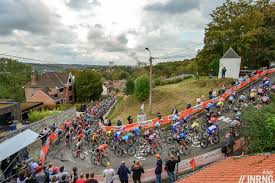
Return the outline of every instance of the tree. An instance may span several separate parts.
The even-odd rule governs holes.
[[[140,102],[142,102],[147,99],[149,95],[150,87],[149,77],[147,75],[143,75],[139,77],[135,80],[135,86],[134,90],[135,95]]]
[[[135,85],[133,80],[132,79],[128,79],[130,80],[127,80],[126,84],[125,93],[127,95],[132,95],[134,92]]]
[[[240,132],[241,136],[244,140],[246,149],[248,153],[255,153],[270,152],[274,150],[275,150],[275,112],[274,110],[275,106],[274,99],[275,101],[275,96],[273,95],[271,99],[272,103],[269,105],[264,106],[260,109],[258,110],[253,106],[248,107],[243,110],[242,112],[241,119],[244,123],[244,127],[240,129]]]
[[[84,70],[80,72],[75,76],[75,86],[74,84],[76,95],[76,100],[79,102],[87,102],[93,100],[98,100],[100,97],[103,90],[102,87],[101,76],[97,71],[93,70]]]
[[[119,78],[120,80],[125,79],[127,79],[128,78],[130,74],[129,73],[125,71],[121,71],[119,74]]]
[[[32,69],[31,65],[25,64],[17,61],[17,60],[6,58],[0,58],[0,98],[5,99],[11,99],[18,102],[24,101],[25,99],[23,86],[29,81],[31,77]]]
[[[211,13],[212,21],[207,26],[205,30],[204,46],[203,49],[198,52],[196,58],[199,63],[198,72],[207,74],[208,70],[204,68],[211,69],[209,65],[216,66],[216,61],[220,59],[230,46],[242,57],[242,65],[247,66],[252,69],[258,68],[264,66],[268,66],[268,62],[275,59],[274,49],[275,47],[274,43],[275,39],[275,21],[274,4],[268,0],[257,1],[247,0],[233,1],[227,0],[222,6],[218,7]]]

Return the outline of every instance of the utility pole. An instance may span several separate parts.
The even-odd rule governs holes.
[[[150,70],[150,85],[149,100],[149,114],[152,114],[152,65],[153,57],[151,56],[151,52],[149,48],[145,48],[149,53],[150,58],[149,56]]]

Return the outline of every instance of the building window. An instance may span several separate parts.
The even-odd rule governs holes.
[[[70,77],[69,82],[71,82],[71,78]]]
[[[62,87],[59,91],[59,92],[63,92],[64,89]]]
[[[72,101],[73,100],[73,96],[72,95],[69,97],[69,101]]]
[[[69,91],[72,91],[72,86],[69,86]]]
[[[55,94],[54,97],[57,97],[59,95]]]

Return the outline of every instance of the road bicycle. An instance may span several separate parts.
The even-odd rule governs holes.
[[[146,157],[150,154],[148,153],[153,154],[161,154],[162,152],[162,145],[161,147],[160,143],[148,143],[148,142],[144,144],[139,150],[138,154],[143,157]]]
[[[107,154],[100,153],[98,152],[96,153],[91,156],[91,160],[92,164],[96,165],[100,165],[100,164],[105,167],[107,167],[108,163],[109,162],[110,162],[109,158],[105,155]]]

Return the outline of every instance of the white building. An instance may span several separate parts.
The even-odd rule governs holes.
[[[225,76],[227,78],[231,78],[238,79],[239,77],[241,61],[241,57],[230,47],[224,55],[220,60],[219,67],[219,73],[218,78],[221,78],[222,76],[222,70],[225,66],[226,69]]]

